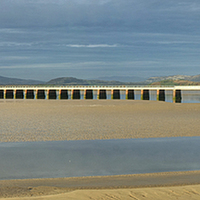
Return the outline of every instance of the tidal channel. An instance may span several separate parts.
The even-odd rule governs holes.
[[[200,170],[200,137],[179,137],[177,138],[160,138],[138,139],[127,139],[105,140],[67,141],[35,142],[0,143],[0,179],[19,179],[42,178],[71,177],[92,176],[118,175],[125,174],[134,174],[145,173],[164,172],[177,171]]]

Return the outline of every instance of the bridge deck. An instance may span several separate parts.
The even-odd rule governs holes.
[[[121,86],[0,86],[0,90],[39,90],[59,90],[63,89],[72,90],[76,89],[79,90],[87,90],[85,89],[97,90],[101,89],[108,90],[113,90],[117,89],[118,90],[200,90],[200,86],[123,86],[119,85]]]

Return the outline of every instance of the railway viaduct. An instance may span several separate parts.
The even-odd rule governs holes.
[[[111,95],[111,99],[120,99],[120,94],[123,90],[126,95],[126,99],[133,100],[135,99],[135,91],[141,91],[141,100],[149,100],[149,92],[152,90],[157,91],[157,100],[161,101],[165,101],[165,91],[173,91],[173,98],[174,102],[180,102],[182,97],[181,96],[181,91],[186,90],[192,91],[193,90],[200,90],[200,86],[168,86],[170,87],[162,86],[156,86],[158,87],[152,86],[61,86],[59,87],[55,86],[51,87],[45,86],[0,86],[0,99],[70,99],[81,99],[81,93],[85,94],[84,95],[84,99],[93,99],[95,94],[97,95],[97,99],[107,99],[108,93],[109,91]]]

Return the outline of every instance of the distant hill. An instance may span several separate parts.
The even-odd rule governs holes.
[[[171,84],[171,86],[180,85],[188,85],[186,86],[191,85],[200,85],[200,82],[197,82],[185,80],[162,80],[162,81],[151,83],[151,85],[166,85],[170,86]]]
[[[134,81],[134,83],[139,82],[143,82],[147,79],[145,77],[141,78],[142,77],[132,76],[106,76],[104,77],[99,77],[98,80],[110,81],[113,80],[123,82],[127,82],[131,83],[129,82],[133,83]]]
[[[200,75],[191,76],[181,75],[176,75],[172,76],[152,77],[151,77],[145,81],[142,81],[138,82],[132,81],[128,82],[128,80],[124,81],[120,81],[114,76],[109,78],[113,79],[114,80],[94,80],[80,79],[72,77],[62,77],[53,79],[47,82],[40,81],[36,80],[30,80],[14,78],[11,78],[0,76],[0,85],[200,85]],[[129,78],[132,80],[130,76]]]
[[[96,80],[89,80],[79,79],[72,77],[63,77],[59,78],[53,79],[47,82],[46,84],[49,85],[122,85],[133,84],[137,84],[135,83],[131,83],[116,81],[112,81]]]
[[[196,82],[200,82],[200,75],[191,76],[183,75],[175,75],[171,76],[167,76],[155,77],[151,77],[145,81],[145,82],[149,84],[152,83],[161,81],[166,80],[184,80]]]
[[[11,78],[0,76],[0,85],[31,85],[44,84],[44,82],[35,80],[29,80],[23,79]]]
[[[100,80],[93,80],[79,79],[72,77],[64,77],[53,79],[47,82],[46,84],[49,85],[150,85],[148,84],[153,85],[199,85],[200,81],[200,75],[193,76],[177,75],[175,76],[156,77],[152,77],[143,82],[123,82],[114,80],[110,81]]]
[[[190,78],[188,80],[196,82],[200,82],[200,75],[196,75],[194,76],[190,76]]]

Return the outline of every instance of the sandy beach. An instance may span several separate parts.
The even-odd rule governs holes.
[[[120,200],[153,200],[178,200],[176,199],[183,200],[189,200],[187,199],[195,200],[199,200],[200,192],[200,187],[196,185],[192,185],[194,186],[183,186],[167,187],[145,188],[133,189],[129,189],[99,190],[80,190],[69,192],[64,194],[52,195],[36,197],[28,197],[8,198],[4,198],[1,200],[27,200],[31,199],[36,200],[77,200],[77,199],[84,200],[111,200],[115,199]]]
[[[50,100],[5,100],[0,100],[0,107],[1,112],[0,119],[0,142],[36,141],[72,140],[114,139],[131,138],[171,137],[192,136],[200,136],[200,123],[199,125],[200,113],[200,104],[177,104],[162,102],[150,101],[102,100],[66,100],[62,101]]]
[[[43,199],[52,200],[59,199],[57,200],[68,199],[72,200],[77,199],[81,199],[86,200],[93,199],[97,200],[104,199],[138,199],[136,200],[145,199],[149,200],[154,199],[184,199],[182,200],[191,199],[199,199],[200,193],[200,171],[192,171],[190,172],[174,172],[158,173],[134,175],[107,176],[99,177],[90,177],[68,178],[42,179],[7,180],[0,181],[0,199],[10,199],[14,200],[23,199],[25,200],[30,199],[42,200]]]
[[[153,101],[105,100],[28,100],[0,100],[0,107],[1,112],[0,119],[0,142],[46,141],[69,140],[121,139],[126,138],[178,137],[193,136],[200,136],[200,126],[199,122],[200,116],[200,104],[179,104]],[[17,180],[4,180],[0,181],[0,198],[13,199],[44,199],[121,199],[134,199],[138,200],[143,199],[200,199],[200,171],[194,172],[178,172],[123,176],[101,177],[71,178],[47,179]]]

